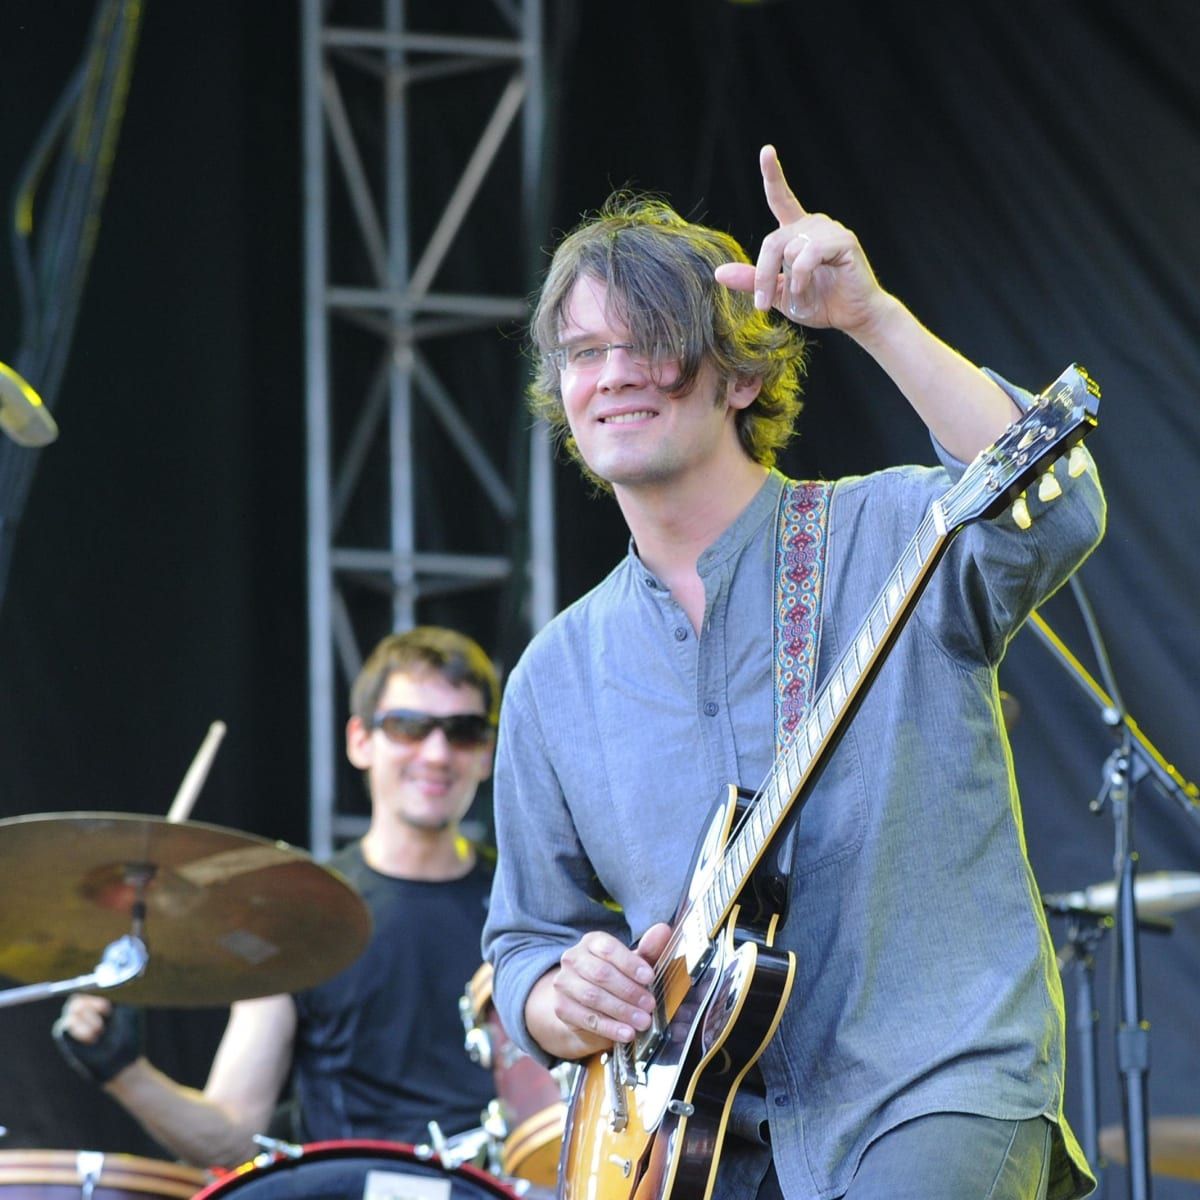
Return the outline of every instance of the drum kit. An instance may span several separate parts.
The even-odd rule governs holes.
[[[0,819],[6,888],[22,902],[0,908],[0,974],[23,985],[0,990],[0,1008],[70,992],[116,988],[120,1001],[150,1007],[222,1006],[248,998],[299,991],[333,976],[359,956],[370,936],[371,918],[360,896],[341,876],[285,843],[189,820],[104,812],[68,812]],[[481,1128],[446,1139],[432,1123],[428,1146],[368,1141],[323,1142],[301,1147],[261,1138],[264,1151],[254,1161],[213,1181],[207,1171],[132,1155],[68,1150],[0,1150],[0,1200],[227,1200],[265,1200],[273,1196],[360,1196],[365,1200],[447,1200],[451,1197],[544,1196],[554,1183],[570,1076],[545,1069],[515,1048],[501,1026],[491,1001],[491,969],[485,964],[471,980],[460,1004],[467,1055],[493,1072],[497,1098],[481,1116]]]

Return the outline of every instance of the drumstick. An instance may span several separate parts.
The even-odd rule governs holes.
[[[186,821],[201,789],[226,730],[225,722],[218,720],[212,722],[206,735],[183,779],[167,815],[167,822],[176,823]]]

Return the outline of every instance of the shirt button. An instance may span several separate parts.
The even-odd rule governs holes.
[[[783,1093],[779,1093],[774,1097],[774,1102],[777,1107],[786,1107],[789,1103],[789,1098],[787,1094]]]
[[[674,636],[676,640],[681,642],[687,639],[687,630],[683,627],[676,627],[674,630]]]
[[[653,577],[647,575],[644,578],[644,582],[647,586],[652,588],[655,587],[655,581]]]
[[[711,717],[717,715],[719,709],[717,703],[710,701],[705,703],[703,710],[705,714]]]

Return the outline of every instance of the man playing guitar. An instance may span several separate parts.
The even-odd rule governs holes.
[[[715,1050],[704,1069],[731,1074],[732,1098],[697,1138],[704,1087],[671,1093],[656,1110],[675,1132],[632,1154],[623,1140],[639,1132],[639,1091],[651,1087],[639,1049],[654,1042],[695,1057],[719,1021],[752,1010],[739,979],[725,979],[694,1034],[671,1040],[692,1014],[676,997],[664,1019],[665,959],[701,975],[715,944],[697,921],[677,919],[713,803],[726,783],[758,784],[818,683],[873,630],[855,631],[922,517],[1032,401],[960,357],[879,285],[855,235],[828,216],[807,212],[792,193],[771,146],[759,158],[767,202],[778,223],[752,264],[732,237],[682,219],[664,203],[617,196],[555,251],[532,324],[539,369],[530,394],[589,478],[614,495],[632,535],[629,554],[599,586],[539,632],[512,673],[503,704],[495,783],[499,865],[484,939],[500,1015],[512,1037],[542,1059],[593,1060],[600,1087],[594,1149],[564,1156],[562,1194],[585,1195],[596,1171],[629,1180],[630,1195],[952,1200],[1084,1196],[1094,1184],[1063,1114],[1064,1020],[1060,982],[1023,839],[995,669],[1023,619],[1067,578],[1103,535],[1104,503],[1090,459],[1058,474],[1058,500],[1028,498],[1031,528],[1009,516],[971,526],[949,549],[810,792],[792,836],[772,843],[763,897],[777,908],[743,958],[777,981],[743,1068],[733,1073]],[[941,464],[792,488],[772,466],[798,415],[803,329],[840,329],[875,360],[928,426]],[[781,627],[781,579],[801,600]],[[779,530],[793,517],[794,537],[778,569]],[[892,578],[907,587],[903,557]]]

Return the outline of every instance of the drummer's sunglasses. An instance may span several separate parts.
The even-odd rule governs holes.
[[[441,729],[452,746],[463,749],[477,747],[491,739],[494,729],[485,715],[470,713],[437,716],[415,710],[393,709],[375,714],[370,723],[370,728],[381,730],[386,738],[393,743],[411,745],[421,743],[436,729]]]

